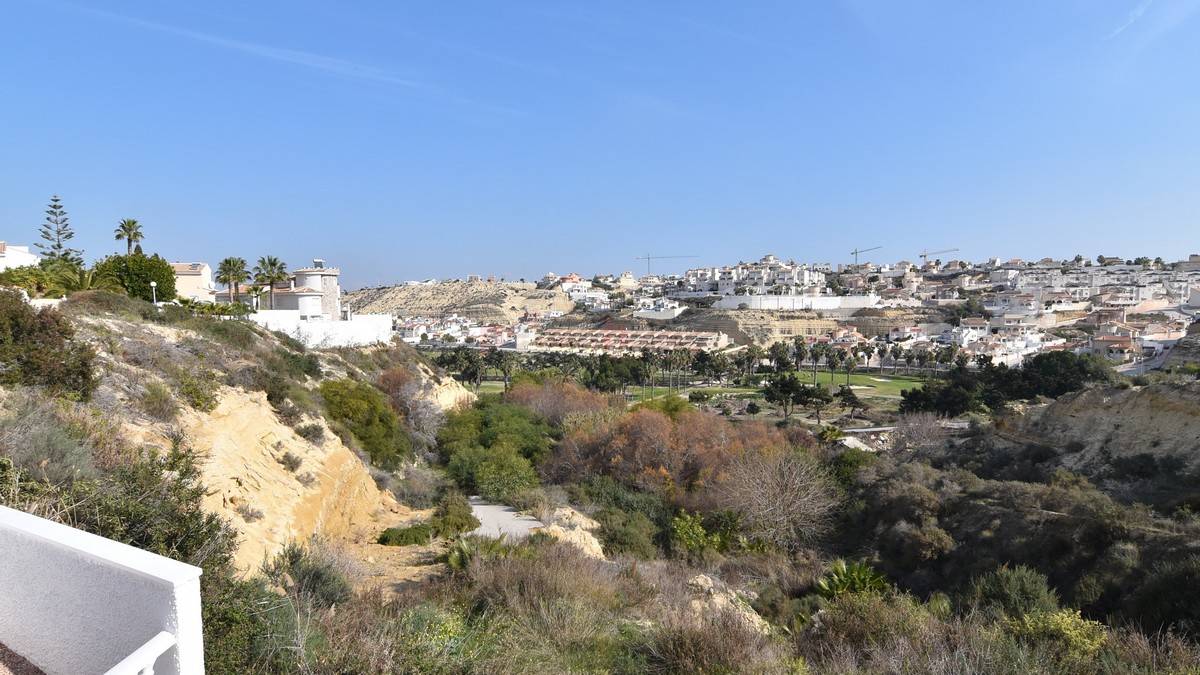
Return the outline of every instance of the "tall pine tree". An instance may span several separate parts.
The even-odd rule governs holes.
[[[45,221],[40,228],[40,236],[46,243],[35,243],[36,247],[42,251],[44,257],[50,262],[62,261],[77,266],[83,266],[82,251],[67,246],[68,242],[73,238],[75,234],[69,223],[69,219],[59,196],[53,195],[47,208]]]

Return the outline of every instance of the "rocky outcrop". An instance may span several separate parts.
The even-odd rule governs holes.
[[[1117,497],[1166,505],[1200,496],[1200,487],[1195,479],[1200,476],[1200,383],[1184,384],[1163,384],[1126,388],[1095,387],[1061,397],[1045,407],[1030,410],[1008,435],[1009,440],[1047,446],[1055,451],[1054,461],[1062,467],[1086,476]]]
[[[596,521],[568,506],[562,506],[554,509],[545,520],[549,523],[543,527],[534,529],[533,532],[541,533],[576,547],[587,556],[602,560],[606,559],[602,546],[598,539],[593,533],[600,528],[600,524]]]
[[[601,560],[606,559],[603,549],[598,539],[591,532],[576,528],[565,528],[560,525],[551,525],[541,528],[536,528],[532,532],[546,535],[562,542],[573,546],[580,550],[586,556]]]
[[[688,603],[688,610],[694,619],[701,620],[708,619],[714,615],[727,614],[750,630],[766,634],[770,632],[770,624],[752,609],[749,604],[753,597],[733,590],[722,582],[703,573],[689,579],[687,583],[688,592],[692,596]]]
[[[1186,336],[1178,341],[1169,353],[1163,367],[1168,369],[1183,366],[1200,364],[1200,323],[1196,323],[1190,327]]]
[[[477,398],[476,394],[463,387],[462,384],[450,377],[441,375],[435,372],[427,365],[423,363],[418,365],[424,384],[419,394],[420,398],[430,402],[442,411],[446,412],[472,405]]]

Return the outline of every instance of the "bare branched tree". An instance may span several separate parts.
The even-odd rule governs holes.
[[[722,487],[722,497],[725,506],[742,514],[747,531],[753,536],[792,551],[819,539],[830,529],[840,498],[832,477],[815,459],[801,452],[787,451],[750,451],[731,463]]]
[[[901,451],[919,450],[932,447],[942,442],[948,436],[947,431],[941,424],[942,420],[934,413],[912,413],[903,416],[899,419],[892,434],[892,446],[894,450]]]

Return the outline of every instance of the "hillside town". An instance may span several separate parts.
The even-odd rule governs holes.
[[[1013,366],[1039,352],[1063,350],[1100,355],[1125,370],[1145,370],[1162,361],[1200,311],[1200,254],[1177,260],[1099,256],[1094,259],[987,260],[979,262],[959,260],[888,263],[798,263],[771,255],[730,266],[691,269],[681,274],[613,275],[547,274],[537,282],[537,289],[565,295],[575,310],[528,311],[510,321],[485,321],[451,311],[435,315],[394,313],[396,336],[412,345],[433,347],[458,344],[522,351],[561,350],[614,354],[670,348],[673,331],[687,332],[699,316],[765,314],[780,327],[756,337],[714,331],[687,344],[694,350],[736,350],[755,343],[762,347],[799,337],[808,344],[825,343],[870,354],[863,365],[876,365],[891,358],[876,346],[898,344],[915,352],[935,351],[951,346],[974,362],[980,358]],[[424,281],[420,286],[452,288],[453,281]]]

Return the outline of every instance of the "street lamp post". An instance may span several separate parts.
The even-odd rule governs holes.
[[[152,303],[157,305],[156,294],[156,288],[157,284],[156,281],[150,281],[150,285],[152,292]]]

